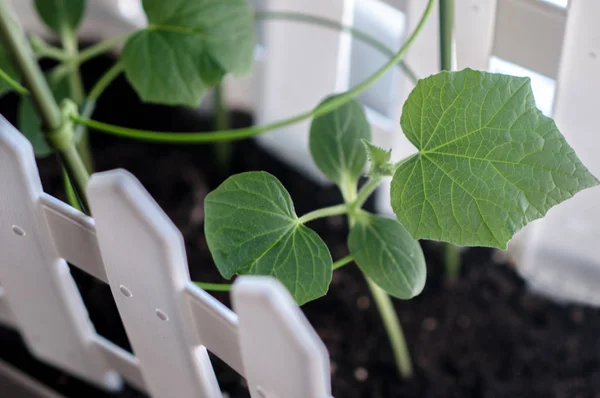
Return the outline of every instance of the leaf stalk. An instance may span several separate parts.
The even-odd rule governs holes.
[[[345,204],[340,204],[342,205],[337,205],[323,208],[315,210],[304,215],[297,219],[299,224],[304,224],[317,219],[331,216],[338,215],[346,214],[348,210],[348,206]]]

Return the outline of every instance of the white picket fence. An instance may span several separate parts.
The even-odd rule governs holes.
[[[267,277],[239,277],[232,290],[233,312],[190,281],[183,239],[180,233],[135,177],[122,169],[92,175],[87,191],[93,219],[43,192],[31,144],[0,115],[0,322],[18,330],[32,353],[38,358],[83,379],[109,390],[118,390],[123,380],[154,397],[222,397],[207,351],[214,354],[247,379],[252,398],[325,398],[331,396],[329,361],[327,350],[285,288],[275,280]],[[131,354],[96,334],[66,261],[109,284],[135,355]]]

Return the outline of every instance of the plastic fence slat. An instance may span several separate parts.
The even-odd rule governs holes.
[[[97,355],[92,343],[96,334],[67,265],[56,252],[50,235],[45,227],[40,200],[43,193],[31,145],[16,129],[0,116],[0,194],[0,252],[2,256],[0,263],[0,279],[4,292],[4,298],[27,345],[34,355],[77,376],[109,389],[120,388],[121,380],[102,357]]]
[[[250,392],[253,398],[277,397],[294,398],[325,398],[331,396],[329,356],[324,345],[286,289],[274,279],[266,277],[241,277],[236,280],[232,294],[234,307],[239,317],[239,331],[242,355]]]
[[[206,351],[195,347],[193,331],[185,321],[182,307],[185,285],[190,282],[182,235],[141,185],[132,175],[122,169],[93,175],[88,187],[88,198],[93,216],[96,221],[96,231],[109,283],[131,344],[140,364],[140,368],[149,394],[155,397],[210,398],[221,396],[214,372]]]
[[[64,203],[44,193],[41,198],[42,202],[43,213],[55,246],[60,256],[70,263],[102,281],[107,283],[107,278],[101,256],[97,240],[94,220],[84,214]]]

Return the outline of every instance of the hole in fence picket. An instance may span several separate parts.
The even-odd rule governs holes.
[[[169,318],[166,313],[157,308],[156,310],[156,314],[158,317],[160,319],[164,321],[168,321]]]
[[[119,289],[124,296],[130,298],[128,297],[132,297],[133,294],[132,293],[126,286],[122,285],[121,284]]]
[[[16,225],[13,225],[12,228],[13,232],[18,236],[23,237],[26,235],[26,232],[20,227]]]

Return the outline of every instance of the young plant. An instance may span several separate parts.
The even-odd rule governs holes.
[[[326,294],[333,270],[353,261],[362,269],[383,318],[402,374],[410,375],[410,366],[399,323],[388,294],[405,300],[418,294],[425,284],[425,262],[417,239],[437,239],[460,245],[478,245],[504,248],[513,234],[531,220],[541,217],[553,206],[597,182],[576,157],[552,121],[537,110],[527,79],[473,71],[445,72],[420,81],[405,103],[400,127],[419,152],[394,164],[390,152],[372,145],[369,126],[361,106],[353,99],[398,63],[407,71],[401,60],[422,29],[433,8],[434,0],[429,0],[423,16],[401,48],[395,53],[365,33],[320,17],[288,13],[253,13],[245,0],[141,0],[149,24],[136,32],[107,40],[79,52],[75,35],[85,10],[85,0],[35,0],[37,10],[45,24],[60,37],[62,48],[53,47],[34,37],[28,43],[4,1],[0,0],[0,95],[14,88],[22,97],[19,111],[20,129],[30,140],[39,156],[57,153],[68,175],[66,188],[72,203],[79,201],[85,211],[85,188],[91,163],[87,153],[84,127],[136,140],[190,144],[203,144],[243,139],[313,118],[310,134],[310,151],[316,164],[341,190],[344,203],[297,216],[289,194],[275,177],[262,171],[232,176],[206,198],[206,237],[218,269],[226,279],[238,274],[273,275],[286,285],[300,305]],[[248,128],[181,134],[133,129],[103,123],[90,118],[101,94],[122,71],[143,101],[172,105],[197,106],[209,89],[221,83],[226,74],[240,75],[251,68],[255,43],[254,23],[257,18],[294,20],[346,31],[392,58],[377,71],[350,91],[324,100],[320,105],[285,120]],[[350,228],[348,239],[349,256],[334,262],[323,240],[305,224],[318,218],[346,213]],[[82,86],[78,66],[124,42],[121,58],[100,78],[87,94]],[[369,213],[361,207],[386,176],[392,176],[391,201],[397,220]],[[35,55],[60,61],[45,77],[40,70]],[[358,190],[358,181],[368,161],[367,183]],[[228,287],[217,284],[201,284],[205,289],[222,290]],[[226,126],[226,116],[218,125]]]
[[[345,203],[316,210],[299,217],[295,212],[291,197],[275,176],[264,172],[250,172],[232,176],[206,197],[205,205],[207,241],[218,269],[226,279],[238,274],[272,275],[285,284],[300,305],[327,293],[335,265],[323,240],[306,225],[312,220],[333,215],[347,214],[349,222],[348,248],[353,260],[365,275],[378,300],[376,286],[395,298],[408,299],[420,293],[424,287],[426,275],[425,261],[417,239],[438,240],[465,246],[486,246],[505,249],[512,236],[529,222],[544,216],[548,210],[583,189],[597,185],[598,181],[583,165],[560,133],[553,120],[537,109],[528,79],[465,69],[458,72],[443,72],[419,81],[404,105],[400,122],[403,132],[419,152],[398,162],[392,162],[390,152],[372,145],[369,124],[359,103],[353,100],[324,115],[314,118],[310,131],[310,151],[317,166],[342,192]],[[390,219],[362,210],[364,202],[386,176],[392,176],[390,200],[397,219]],[[369,161],[368,181],[358,190],[357,183]],[[397,321],[388,313],[382,313],[389,329]],[[396,341],[395,346],[398,361],[402,359],[399,350],[401,343]],[[323,101],[322,106],[334,101],[334,97]]]

